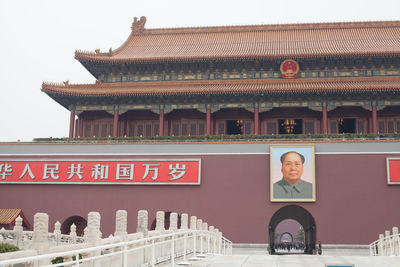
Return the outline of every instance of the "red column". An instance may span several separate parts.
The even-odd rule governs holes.
[[[119,111],[116,107],[116,109],[114,109],[114,113],[113,128],[113,137],[118,137],[119,117]]]
[[[159,131],[158,135],[160,136],[164,136],[164,109],[162,109],[164,108],[160,109],[159,118]]]
[[[372,110],[371,114],[372,118],[372,133],[378,133],[378,128],[377,113],[377,109],[375,104],[372,105]]]
[[[83,137],[83,119],[81,118],[79,119],[78,120],[78,130],[79,128],[78,132],[78,136],[80,137]]]
[[[206,110],[206,135],[211,135],[211,108],[207,107]]]
[[[74,137],[74,133],[75,119],[75,109],[71,109],[70,118],[70,123],[69,134],[69,138],[73,138]]]
[[[327,113],[327,109],[326,105],[323,105],[322,108],[322,133],[324,134],[328,134],[328,124]]]
[[[259,109],[258,107],[254,107],[254,133],[255,135],[259,135],[260,133],[259,115]]]

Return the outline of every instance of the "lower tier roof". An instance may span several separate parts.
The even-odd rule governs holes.
[[[193,97],[225,95],[253,95],[255,94],[264,96],[289,93],[292,95],[314,95],[337,93],[341,94],[374,93],[384,93],[386,92],[400,96],[400,77],[359,77],[357,78],[316,78],[294,79],[280,79],[234,80],[168,81],[146,82],[97,83],[93,84],[70,84],[66,82],[62,84],[58,83],[43,83],[41,90],[47,94],[62,105],[67,107],[72,104],[71,99],[88,98],[92,99],[95,98],[110,99],[110,104],[115,97],[127,97],[131,98],[147,96],[157,97],[174,96],[183,96]],[[69,101],[62,101],[63,97],[70,99]]]

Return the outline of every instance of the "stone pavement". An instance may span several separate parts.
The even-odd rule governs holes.
[[[319,256],[315,255],[222,255],[218,256],[209,256],[197,261],[189,261],[192,267],[271,267],[325,267],[327,264],[332,265],[345,265],[345,266],[354,264],[354,267],[400,267],[400,257],[388,256],[383,257],[361,256],[351,256],[323,255]],[[156,266],[171,266],[171,263],[164,263]],[[181,261],[178,258],[175,266],[184,266],[177,264]]]

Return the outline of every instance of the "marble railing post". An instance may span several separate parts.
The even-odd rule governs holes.
[[[383,234],[379,234],[379,242],[378,251],[378,255],[381,256],[385,255],[384,251],[385,247],[384,240],[384,236]]]
[[[392,229],[392,233],[394,237],[393,236],[394,251],[394,255],[396,256],[400,256],[400,245],[399,232],[398,227],[393,227]]]
[[[76,229],[76,225],[73,223],[70,227],[70,233],[71,243],[74,244],[76,243],[77,237]]]
[[[54,226],[54,233],[55,237],[56,245],[60,245],[61,239],[61,225],[59,221],[57,221]]]
[[[385,233],[385,249],[386,253],[383,255],[388,255],[386,256],[392,255],[392,250],[393,250],[391,242],[390,235],[391,235],[389,230],[386,230]]]
[[[216,242],[215,244],[216,239],[215,239],[213,234],[214,232],[214,226],[209,226],[209,229],[208,229],[211,235],[210,242],[210,249],[211,247],[213,248],[209,250],[212,251],[213,254],[217,253],[216,252]]]
[[[43,254],[47,252],[50,246],[48,238],[49,228],[49,218],[47,214],[45,213],[36,213],[34,216],[33,237],[32,242],[32,246],[31,248],[36,250],[39,254]],[[38,265],[40,266],[47,265],[51,264],[49,259],[42,259],[44,260],[39,260]]]
[[[22,245],[23,230],[22,221],[23,221],[21,217],[19,215],[15,220],[15,225],[13,229],[16,235],[16,243],[15,245],[20,248],[22,248],[23,243]]]
[[[37,213],[34,215],[34,219],[33,240],[33,248],[37,250],[38,250],[39,253],[45,252],[49,248],[48,233],[48,228],[49,218],[47,214],[45,213]]]
[[[196,230],[197,218],[196,216],[191,216],[190,219],[190,230]]]
[[[143,237],[148,237],[148,211],[146,210],[140,210],[138,211],[137,222],[137,227],[136,232],[139,233],[139,232],[143,233]]]
[[[191,216],[190,219],[190,230],[196,230],[197,218],[196,216]],[[193,235],[193,240],[191,248],[192,248],[195,258],[196,256],[196,234]]]
[[[100,231],[100,221],[101,217],[99,213],[97,212],[89,212],[88,217],[88,224],[84,232],[85,242],[94,244],[95,245],[99,244],[101,240],[102,233]]]
[[[124,242],[127,238],[127,211],[125,210],[118,210],[116,213],[116,226],[114,236],[120,236]]]
[[[203,234],[203,241],[207,243],[203,246],[203,251],[209,252],[209,234],[207,233],[206,232],[204,236]],[[209,230],[208,229],[208,223],[204,222],[203,222],[202,226],[202,230],[205,231]],[[208,248],[206,249],[204,249],[204,246]]]
[[[198,251],[200,251],[200,254],[204,253],[203,252],[203,244],[202,239],[203,241],[203,235],[202,233],[198,233],[197,240],[198,243],[195,245],[199,248]],[[201,231],[202,229],[202,219],[197,219],[197,221],[196,230],[197,230]]]
[[[169,230],[176,231],[178,230],[178,214],[174,212],[170,214],[170,223]]]
[[[181,216],[181,225],[180,229],[183,230],[188,230],[188,214],[186,213],[182,213]]]
[[[161,231],[165,230],[165,215],[164,211],[157,211],[156,216],[156,226],[155,230],[157,230]]]

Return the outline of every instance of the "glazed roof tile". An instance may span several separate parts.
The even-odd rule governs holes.
[[[362,22],[271,25],[237,26],[155,29],[144,29],[145,18],[143,23],[133,22],[132,31],[129,37],[122,46],[114,51],[110,50],[108,53],[76,51],[75,58],[81,61],[108,62],[128,62],[149,61],[227,59],[244,58],[314,57],[321,56],[355,56],[400,54],[400,21]]]
[[[151,95],[180,95],[189,94],[193,95],[210,94],[237,94],[254,93],[295,92],[314,92],[367,91],[387,91],[400,90],[400,77],[366,77],[361,78],[326,78],[292,79],[246,80],[180,81],[144,82],[114,83],[74,84],[66,84],[42,83],[42,90],[48,94],[56,94],[74,96],[90,96],[94,97],[105,96],[128,96]]]
[[[21,209],[0,209],[0,224],[9,224],[11,223],[19,216],[22,211]]]

